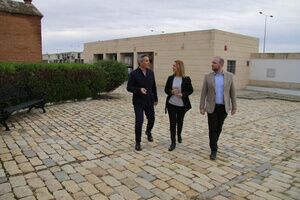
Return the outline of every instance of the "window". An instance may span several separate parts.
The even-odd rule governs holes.
[[[94,62],[96,62],[102,60],[103,60],[103,54],[94,54]]]
[[[133,66],[133,57],[131,56],[125,56],[124,59],[124,63],[128,65],[129,66]]]
[[[106,53],[106,58],[109,60],[113,60],[113,61],[117,60],[117,54],[115,53],[108,53],[107,55]]]
[[[236,66],[236,61],[234,60],[228,60],[227,63],[227,71],[232,73],[235,74]]]
[[[250,65],[250,61],[247,61],[246,64],[248,68]]]

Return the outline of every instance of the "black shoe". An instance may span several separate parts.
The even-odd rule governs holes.
[[[180,137],[178,137],[178,143],[182,143],[182,138]]]
[[[151,133],[147,133],[146,131],[147,138],[149,142],[153,142],[153,138]]]
[[[210,155],[210,160],[216,160],[217,156],[217,151],[212,151]]]
[[[141,151],[142,149],[140,144],[136,144],[135,147],[136,152],[137,151]]]
[[[167,150],[172,151],[175,149],[176,145],[175,143],[172,143],[169,148],[169,149]]]

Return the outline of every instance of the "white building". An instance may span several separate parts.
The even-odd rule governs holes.
[[[300,68],[300,53],[257,53],[251,55],[250,69],[249,84],[250,86],[267,87],[275,88],[300,90],[300,76],[298,72]]]
[[[82,52],[63,52],[63,53],[45,54],[43,54],[43,62],[46,63],[84,63],[84,60],[82,58]]]

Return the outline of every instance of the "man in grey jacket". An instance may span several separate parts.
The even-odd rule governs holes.
[[[229,72],[223,70],[224,63],[224,59],[220,57],[214,57],[212,61],[212,68],[213,72],[205,75],[204,79],[201,93],[200,106],[200,112],[203,116],[206,111],[208,116],[209,136],[209,142],[211,150],[210,159],[215,160],[217,156],[218,145],[217,144],[222,128],[225,119],[230,111],[233,116],[236,112],[237,108],[235,91],[233,79],[233,74]]]

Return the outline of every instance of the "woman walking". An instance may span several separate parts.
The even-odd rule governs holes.
[[[166,101],[166,111],[168,111],[169,118],[170,124],[170,128],[171,144],[168,150],[173,151],[176,146],[176,127],[177,129],[177,138],[179,143],[182,143],[182,136],[181,136],[184,118],[186,112],[191,108],[191,104],[189,99],[189,95],[193,94],[193,89],[190,77],[185,75],[184,63],[180,60],[175,60],[172,68],[173,72],[173,75],[169,76],[165,86],[165,93],[168,95]]]

